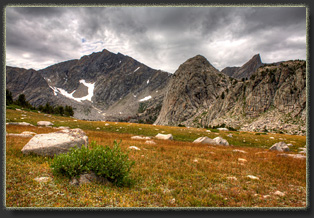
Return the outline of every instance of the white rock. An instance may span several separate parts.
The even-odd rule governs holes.
[[[135,150],[139,150],[141,149],[135,146],[131,146],[129,147],[128,148],[128,149]]]
[[[172,134],[163,134],[159,133],[154,137],[158,139],[168,140],[172,140],[173,138]]]
[[[246,151],[237,149],[234,149],[233,152],[246,153],[248,153]]]
[[[232,138],[233,136],[234,135],[230,134],[226,136]]]
[[[149,140],[150,138],[151,137],[137,136],[132,136],[131,139],[142,140]]]
[[[289,148],[286,143],[282,142],[277,142],[279,143],[276,143],[268,149],[271,150],[275,150],[281,152],[285,152],[289,151]]]
[[[238,158],[238,162],[242,163],[246,163],[247,161],[247,160],[242,158]]]
[[[279,191],[275,191],[277,192],[274,192],[274,195],[281,196],[279,197],[284,197],[285,195],[285,193]]]
[[[209,138],[206,136],[204,137],[200,137],[193,141],[193,143],[210,144],[216,144],[216,143],[213,139]]]
[[[111,124],[107,123],[106,122],[105,126],[109,126]]]
[[[43,182],[48,182],[52,179],[49,177],[38,177],[34,178],[34,180],[40,183]]]
[[[216,143],[218,145],[220,145],[229,146],[229,145],[228,141],[220,137],[217,137],[213,139]]]
[[[237,181],[237,178],[232,176],[233,177],[227,177],[225,178],[229,180],[233,180]]]
[[[217,128],[217,130],[222,131],[229,131],[229,129],[225,128]]]
[[[248,178],[255,180],[259,180],[259,178],[255,176],[251,175],[247,175]]]
[[[37,124],[39,126],[50,126],[54,125],[52,122],[48,121],[38,121]]]
[[[205,131],[210,133],[211,131],[212,130],[207,130]]]
[[[21,150],[23,154],[28,154],[32,153],[43,156],[52,156],[68,152],[70,148],[77,146],[79,148],[83,145],[88,146],[88,138],[83,130],[76,128],[78,129],[66,129],[51,133],[45,134],[38,134],[33,137]]]
[[[100,127],[97,127],[96,130],[100,130]]]
[[[146,142],[145,140],[145,144],[156,145],[157,143],[151,140],[147,140]]]
[[[270,139],[274,139],[274,137],[269,137]]]

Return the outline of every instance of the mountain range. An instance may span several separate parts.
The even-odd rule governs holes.
[[[74,117],[81,119],[155,123],[157,125],[180,125],[200,127],[210,127],[221,126],[248,131],[276,131],[292,134],[306,134],[306,62],[301,60],[287,61],[271,64],[262,63],[260,55],[255,55],[246,63],[239,67],[228,67],[220,71],[210,64],[206,58],[200,55],[191,58],[179,66],[174,74],[151,68],[126,55],[119,53],[115,54],[105,49],[103,51],[84,56],[79,59],[62,62],[37,71],[32,69],[25,69],[6,66],[6,88],[11,91],[15,100],[22,92],[33,106],[43,105],[47,102],[53,105],[71,105],[74,110]]]

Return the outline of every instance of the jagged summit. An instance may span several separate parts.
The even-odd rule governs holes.
[[[231,77],[239,79],[245,78],[249,78],[259,67],[263,65],[263,64],[261,60],[260,54],[255,54],[250,60],[240,67],[227,67],[222,70],[223,73]]]

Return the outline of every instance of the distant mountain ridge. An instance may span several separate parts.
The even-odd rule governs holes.
[[[154,123],[160,125],[180,125],[200,127],[226,126],[247,131],[277,131],[292,134],[306,134],[306,62],[301,60],[280,62],[272,64],[263,64],[259,54],[255,55],[247,62],[240,67],[228,67],[219,72],[204,56],[198,55],[181,64],[174,74],[151,68],[131,58],[120,53],[114,54],[105,49],[103,51],[84,56],[79,59],[62,62],[38,71],[30,69],[29,70],[6,66],[6,86],[12,93],[15,100],[21,92],[26,95],[28,101],[35,106],[42,105],[48,102],[53,105],[71,105],[74,110],[74,117],[80,119],[122,121]]]
[[[63,104],[72,105],[75,110],[75,117],[82,119],[105,120],[111,120],[126,119],[130,117],[137,118],[137,113],[141,99],[150,96],[151,102],[156,98],[156,104],[160,103],[160,96],[163,96],[163,91],[167,84],[169,73],[162,71],[153,69],[137,61],[132,58],[119,53],[115,54],[105,50],[85,56],[80,59],[67,61],[50,66],[42,70],[36,71],[36,79],[41,81],[41,89],[44,89],[46,94],[36,90],[36,84],[30,85],[35,89],[17,90],[16,87],[25,87],[22,85],[31,79],[22,74],[21,81],[13,80],[7,80],[7,86],[13,94],[14,99],[22,92],[26,92],[28,96],[34,96],[36,91],[38,96],[27,100],[35,106],[47,101],[53,104]],[[6,74],[7,78],[11,78],[16,69],[7,66]],[[80,100],[89,94],[87,85],[92,93],[90,99]],[[18,72],[27,72],[29,70],[19,70]]]

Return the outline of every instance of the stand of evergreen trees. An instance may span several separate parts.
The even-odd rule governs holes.
[[[12,95],[12,94],[7,88],[6,90],[6,106],[15,105],[32,110],[35,110],[40,111],[44,113],[51,114],[57,114],[63,116],[72,116],[74,115],[73,108],[70,106],[66,105],[65,107],[61,106],[53,106],[48,103],[48,102],[43,106],[44,105],[39,105],[37,108],[33,106],[27,101],[26,102],[26,98],[24,94],[20,94],[18,97],[18,99],[14,101]]]

